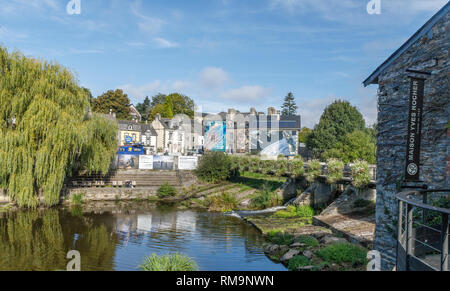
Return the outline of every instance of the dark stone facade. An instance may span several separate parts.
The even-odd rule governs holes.
[[[388,66],[378,76],[378,127],[377,178],[377,200],[375,241],[374,245],[375,249],[381,252],[382,266],[383,270],[390,270],[395,266],[396,251],[397,219],[398,203],[395,197],[404,178],[410,86],[409,76],[424,77],[424,75],[405,72],[409,69],[431,72],[431,76],[426,76],[422,128],[421,159],[421,169],[420,180],[424,181],[431,189],[442,188],[448,189],[450,177],[449,165],[450,157],[449,150],[450,132],[448,128],[450,113],[449,66],[450,32],[448,8],[447,13],[443,15],[435,25],[404,51]]]

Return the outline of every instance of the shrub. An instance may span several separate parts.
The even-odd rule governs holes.
[[[206,202],[210,211],[216,211],[223,212],[230,211],[236,208],[238,204],[236,197],[232,194],[224,192],[220,195],[216,196],[208,197]]]
[[[276,162],[272,160],[264,160],[261,162],[262,172],[262,173],[268,175],[266,174],[272,173],[270,172],[274,170],[276,163]]]
[[[319,241],[314,237],[306,235],[302,235],[298,237],[296,237],[294,242],[302,243],[306,245],[308,247],[315,247],[319,246]]]
[[[231,166],[229,157],[225,154],[220,152],[207,152],[200,160],[197,169],[195,172],[196,176],[201,180],[205,182],[212,183],[218,183],[223,181],[230,177],[230,166]]]
[[[271,191],[270,185],[268,183],[264,183],[258,193],[256,197],[252,199],[252,207],[256,209],[263,209],[280,205],[281,201],[281,200],[275,192]]]
[[[276,175],[280,177],[285,175],[288,170],[288,161],[284,159],[280,160],[278,160],[276,164]]]
[[[317,160],[311,160],[307,165],[307,167],[306,180],[311,183],[314,182],[317,177],[321,175],[321,165],[319,161]]]
[[[362,189],[366,187],[370,183],[371,175],[370,177],[369,165],[366,161],[358,160],[351,166],[351,170],[353,182],[352,183],[354,187],[358,189]]]
[[[335,159],[329,159],[327,162],[327,182],[330,184],[334,184],[343,178],[344,174],[344,164],[341,160]]]
[[[159,198],[163,198],[172,197],[176,195],[176,189],[168,183],[166,182],[158,188],[157,193],[157,194]]]
[[[347,263],[351,263],[353,266],[358,265],[363,265],[367,263],[366,254],[367,256],[367,251],[364,249],[356,245],[348,243],[335,243],[317,251],[316,254],[318,256],[328,263],[330,264],[333,263],[340,264],[344,262]]]
[[[292,244],[293,240],[294,240],[294,236],[291,234],[286,233],[278,231],[271,231],[267,233],[267,237],[269,241],[275,244],[280,245],[288,245]]]
[[[289,172],[290,172],[292,177],[298,177],[303,176],[305,172],[304,169],[304,165],[302,160],[300,159],[302,158],[297,158],[289,162]]]
[[[171,254],[160,256],[153,254],[150,256],[145,258],[143,263],[138,267],[143,271],[198,271],[198,266],[195,261],[190,258],[180,254],[176,253],[177,254]]]
[[[294,256],[291,260],[290,258],[288,265],[288,269],[291,271],[295,271],[302,267],[310,266],[311,264],[310,260],[304,256],[300,255],[296,255],[298,256]]]

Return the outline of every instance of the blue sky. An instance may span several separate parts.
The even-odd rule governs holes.
[[[96,97],[108,89],[123,88],[134,104],[142,101],[146,95],[151,96],[159,92],[165,93],[178,92],[191,96],[205,112],[217,112],[231,107],[247,111],[251,105],[261,112],[269,106],[279,107],[284,96],[290,91],[294,93],[304,125],[311,127],[317,122],[325,106],[338,98],[349,100],[361,110],[368,124],[376,121],[376,87],[363,88],[362,81],[436,12],[445,4],[448,0],[381,0],[381,15],[369,15],[366,10],[367,0],[141,0],[81,0],[81,15],[69,15],[66,11],[67,0],[0,0],[0,44],[11,50],[21,50],[25,55],[58,62],[76,72],[81,85],[90,88]]]

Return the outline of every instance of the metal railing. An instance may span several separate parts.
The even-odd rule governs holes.
[[[448,271],[449,267],[449,219],[450,209],[433,206],[430,201],[434,199],[448,199],[450,190],[419,190],[402,192],[396,195],[399,202],[398,219],[397,262],[397,270],[402,271]]]

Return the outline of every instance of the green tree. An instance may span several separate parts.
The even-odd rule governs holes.
[[[137,111],[138,110],[142,117],[142,120],[145,121],[149,120],[150,115],[152,107],[151,104],[151,102],[148,96],[147,96],[142,103],[138,103],[136,107]]]
[[[306,143],[308,138],[311,134],[312,133],[312,129],[305,127],[303,127],[299,133],[298,135],[298,139],[299,143]]]
[[[359,111],[347,101],[337,100],[325,108],[324,112],[321,117],[319,122],[315,127],[313,131],[307,140],[307,147],[312,150],[315,156],[320,157],[325,151],[336,147],[336,143],[343,141],[345,138],[346,134],[351,133],[356,130],[364,130],[365,124],[363,117]]]
[[[349,163],[353,162],[357,160],[364,160],[371,164],[376,164],[376,146],[375,142],[371,136],[364,131],[356,130],[356,131],[346,134],[343,140],[339,142],[331,149],[325,151],[322,156],[323,159],[335,158],[340,159],[345,163]]]
[[[171,118],[178,114],[184,114],[192,118],[194,117],[195,104],[193,100],[187,96],[177,93],[173,93],[167,96],[165,95],[159,94],[153,97],[152,102],[152,109],[149,117],[153,120],[158,113],[165,118]]]
[[[298,108],[296,104],[294,96],[292,92],[289,92],[285,98],[284,97],[284,102],[281,108],[282,110],[282,115],[285,115],[290,116],[295,115]]]
[[[0,112],[0,187],[8,190],[9,197],[21,207],[35,207],[39,205],[39,193],[43,194],[45,204],[49,206],[59,203],[60,193],[67,176],[82,171],[89,173],[96,172],[106,174],[117,149],[117,127],[114,122],[95,114],[91,117],[87,114],[89,110],[89,96],[83,88],[79,87],[72,73],[58,64],[45,62],[26,57],[19,53],[10,53],[5,49],[0,47]]]
[[[98,113],[109,114],[111,108],[114,113],[115,113],[117,118],[127,120],[131,119],[130,111],[129,104],[130,106],[130,101],[127,95],[120,89],[115,90],[110,90],[98,97],[93,100],[93,111]]]

